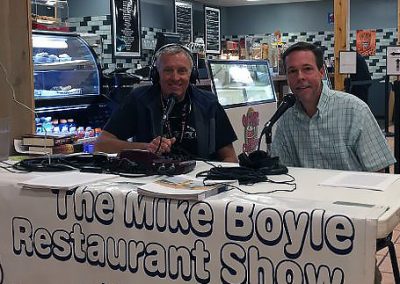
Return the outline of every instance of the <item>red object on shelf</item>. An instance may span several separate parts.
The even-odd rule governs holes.
[[[32,29],[41,30],[55,31],[70,32],[69,27],[65,26],[61,26],[47,25],[39,23],[33,22],[32,23]]]

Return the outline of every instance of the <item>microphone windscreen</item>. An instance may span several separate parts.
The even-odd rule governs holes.
[[[286,94],[283,98],[283,102],[286,102],[290,107],[294,105],[296,101],[296,100],[295,96],[291,93]]]

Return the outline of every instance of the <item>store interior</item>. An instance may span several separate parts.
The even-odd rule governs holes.
[[[13,154],[12,139],[27,133],[40,132],[47,126],[54,129],[54,124],[58,125],[57,131],[63,131],[62,126],[74,127],[76,132],[82,127],[81,135],[95,137],[97,129],[102,127],[112,111],[134,87],[150,83],[147,77],[157,43],[164,34],[175,33],[175,0],[140,0],[140,34],[141,48],[139,56],[116,56],[113,44],[113,21],[109,0],[78,0],[58,1],[66,5],[59,8],[58,17],[63,18],[55,29],[43,29],[61,34],[50,36],[51,45],[58,41],[61,45],[68,42],[68,52],[49,53],[42,40],[48,38],[48,34],[41,34],[42,27],[31,30],[31,15],[36,7],[33,3],[18,3],[8,0],[9,10],[0,11],[0,17],[4,23],[0,28],[0,35],[7,39],[0,47],[0,85],[5,102],[0,107],[0,118],[7,118],[10,140],[5,144]],[[280,49],[297,41],[304,41],[320,45],[323,50],[328,73],[334,73],[334,25],[329,18],[334,9],[332,0],[322,0],[268,5],[220,6],[220,51],[216,53],[206,53],[201,47],[205,31],[204,3],[191,0],[193,21],[191,42],[195,47],[199,64],[206,71],[199,84],[209,90],[213,90],[207,62],[218,59],[231,60],[257,60],[268,59],[270,63],[270,73],[277,102],[288,91],[284,74],[279,64]],[[376,47],[373,55],[364,56],[371,76],[368,104],[384,132],[393,132],[394,92],[386,93],[389,82],[397,78],[386,78],[386,47],[397,45],[398,0],[350,0],[348,50],[356,49],[357,30],[374,30]],[[376,252],[378,264],[383,276],[383,283],[393,283],[392,269],[387,249]],[[396,228],[392,239],[398,248],[400,240],[400,229]],[[65,68],[65,62],[72,62],[71,58],[78,60],[74,69]],[[394,137],[388,137],[389,143],[394,149]],[[46,67],[49,63],[54,64],[51,69]],[[268,49],[268,53],[264,53],[264,47]],[[13,19],[19,19],[16,25]]]
[[[90,105],[89,111],[97,118],[90,121],[85,120],[85,114],[81,117],[74,107],[79,125],[84,127],[99,128],[104,124],[113,108],[121,102],[130,89],[146,82],[149,68],[157,43],[162,35],[175,32],[174,21],[174,1],[140,1],[139,11],[141,24],[141,48],[139,56],[117,56],[113,49],[113,31],[110,1],[84,1],[71,0],[62,2],[64,6],[57,7],[60,19],[60,30],[80,34],[95,54],[92,63],[98,65],[96,83],[90,93],[99,95],[100,99],[95,99],[95,96],[85,96],[84,100],[77,103],[70,102],[74,95],[76,102],[80,94],[72,94],[86,87],[76,87],[66,93],[67,100],[63,102],[44,100],[39,89],[35,94],[35,104],[42,114],[40,123],[47,117],[57,117],[57,120],[70,118],[53,111],[45,113],[41,107],[57,104],[76,105],[80,108]],[[205,53],[202,49],[195,49],[204,80],[199,84],[212,91],[212,85],[205,62],[209,59],[268,59],[271,66],[271,71],[278,102],[288,90],[279,58],[280,53],[287,46],[296,41],[305,41],[319,44],[323,50],[329,79],[333,82],[334,62],[334,24],[328,20],[333,10],[333,1],[312,1],[267,5],[252,5],[237,7],[219,7],[221,14],[220,29],[221,43],[219,54]],[[350,4],[350,17],[349,48],[354,50],[356,46],[356,31],[360,29],[373,29],[376,33],[376,50],[374,55],[365,57],[372,78],[369,105],[380,124],[384,127],[389,123],[385,119],[391,121],[392,115],[391,107],[387,115],[383,98],[385,94],[385,46],[396,44],[396,1],[385,1],[378,7],[376,1],[361,1],[353,0]],[[192,26],[191,45],[204,39],[204,4],[193,0],[192,4]],[[371,18],[359,16],[358,11],[373,11],[375,16]],[[33,46],[33,58],[40,61],[41,50]],[[73,88],[66,83],[52,86],[60,89]],[[41,82],[39,78],[35,77],[35,90]],[[102,117],[93,114],[102,113]],[[44,89],[51,89],[50,85]]]

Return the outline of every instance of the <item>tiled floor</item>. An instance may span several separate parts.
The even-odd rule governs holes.
[[[392,267],[389,254],[387,248],[386,248],[379,251],[378,251],[376,255],[378,267],[382,274],[382,284],[393,284],[394,282]],[[395,229],[393,233],[392,240],[395,244],[395,251],[396,249],[397,259],[398,263],[400,263],[400,225],[398,225]],[[392,138],[388,138],[388,141],[390,146],[393,151],[394,148],[394,139]],[[391,167],[390,172],[393,173],[393,167]],[[393,131],[392,127],[388,130]]]

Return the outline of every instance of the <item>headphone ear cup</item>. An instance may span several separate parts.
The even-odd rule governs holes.
[[[269,156],[267,152],[260,150],[256,150],[254,151],[249,154],[249,158],[250,160],[258,162],[258,161],[269,158]]]
[[[245,153],[240,153],[238,157],[239,161],[239,165],[243,167],[252,168],[253,168],[254,164],[249,158],[249,156]]]
[[[198,82],[199,77],[199,73],[197,68],[194,64],[191,72],[190,81],[191,84],[196,84],[197,80]]]
[[[150,79],[153,85],[158,83],[159,81],[159,74],[157,69],[156,66],[152,66],[150,72]]]

